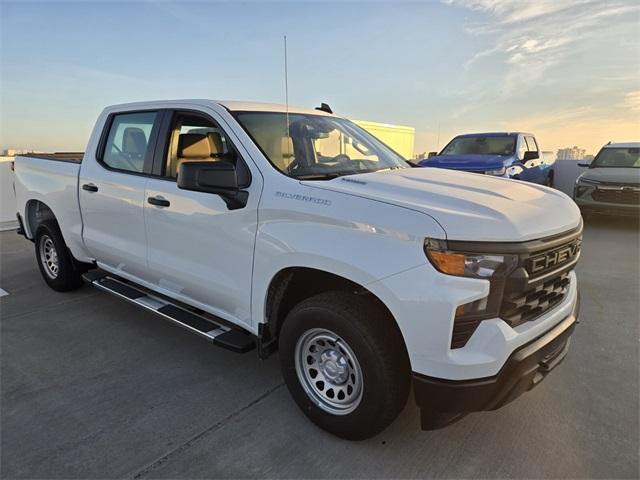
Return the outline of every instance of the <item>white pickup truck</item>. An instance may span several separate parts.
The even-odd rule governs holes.
[[[578,208],[567,196],[547,187],[493,177],[440,169],[414,168],[387,146],[351,122],[320,109],[287,108],[279,105],[201,100],[179,100],[109,106],[101,113],[83,155],[18,156],[15,163],[15,187],[21,232],[33,242],[43,279],[55,290],[68,291],[86,282],[161,316],[218,345],[243,353],[256,347],[262,359],[278,351],[286,385],[303,412],[321,428],[346,439],[364,439],[382,431],[404,408],[412,385],[425,430],[442,427],[473,411],[496,409],[533,387],[565,357],[578,312],[578,291],[574,270],[580,251],[582,220]]]

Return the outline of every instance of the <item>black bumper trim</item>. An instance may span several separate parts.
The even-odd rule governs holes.
[[[423,430],[431,430],[444,427],[458,420],[468,413],[478,411],[495,410],[512,401],[541,382],[546,374],[562,362],[568,351],[571,336],[579,315],[579,298],[572,313],[561,322],[545,333],[514,351],[497,375],[478,379],[458,381],[429,377],[414,372],[413,381],[415,400],[421,411],[421,421]]]

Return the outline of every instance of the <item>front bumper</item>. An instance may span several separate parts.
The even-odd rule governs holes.
[[[615,216],[626,217],[633,217],[637,218],[640,217],[640,206],[631,205],[623,205],[598,202],[591,202],[587,203],[576,201],[580,209],[583,214],[591,214]]]
[[[478,411],[495,410],[512,401],[541,382],[547,374],[563,360],[567,353],[571,335],[579,316],[579,299],[576,303],[571,314],[550,330],[514,351],[507,360],[497,375],[480,379],[466,380],[450,380],[428,377],[414,372],[413,381],[415,400],[421,411],[422,430],[431,430],[444,427],[458,420],[468,413]]]

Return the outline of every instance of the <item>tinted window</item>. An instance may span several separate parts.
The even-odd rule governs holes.
[[[640,148],[604,148],[597,156],[594,160],[591,166],[594,167],[629,168],[640,168]]]
[[[514,153],[516,136],[480,136],[473,136],[455,137],[443,150],[441,155],[467,155],[471,154],[484,155],[511,155]]]
[[[157,112],[140,112],[136,113],[117,114],[113,117],[102,160],[108,166],[115,169],[139,173],[143,172],[145,160],[148,152],[151,133],[157,116]]]

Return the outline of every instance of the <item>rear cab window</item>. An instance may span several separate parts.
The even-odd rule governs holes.
[[[159,116],[158,112],[154,111],[118,113],[112,116],[109,125],[109,130],[102,153],[99,159],[107,168],[132,173],[143,173],[145,169],[145,163],[149,161],[155,141],[154,136]]]

